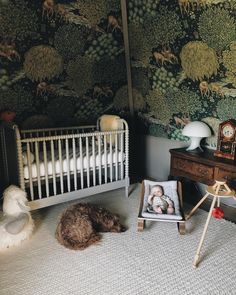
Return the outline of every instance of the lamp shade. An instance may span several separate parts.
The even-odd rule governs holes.
[[[190,137],[191,143],[190,141],[190,146],[186,149],[189,150],[193,150],[199,148],[201,149],[200,143],[202,138],[208,137],[211,136],[211,130],[208,125],[203,122],[199,121],[193,121],[195,122],[191,122],[184,127],[182,131],[182,134],[186,136]]]

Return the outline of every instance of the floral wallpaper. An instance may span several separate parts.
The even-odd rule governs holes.
[[[135,110],[138,116],[139,128],[151,135],[166,137],[175,140],[187,140],[182,134],[181,130],[189,121],[200,120],[205,121],[216,134],[219,123],[230,118],[236,118],[236,0],[127,0],[129,29],[129,38],[132,61],[132,75]],[[214,148],[216,144],[216,136],[212,136],[208,141],[208,145]]]
[[[126,73],[124,51],[120,4],[120,0],[80,0],[76,1],[64,0],[0,0],[0,118],[3,119],[4,111],[16,112],[15,121],[23,128],[35,128],[94,123],[98,116],[106,112],[112,113],[118,113],[123,109],[128,109]]]

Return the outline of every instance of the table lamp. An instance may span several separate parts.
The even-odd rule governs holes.
[[[190,139],[190,144],[188,148],[185,150],[189,151],[194,150],[199,148],[202,152],[203,151],[200,145],[200,143],[202,139],[203,138],[211,136],[211,130],[208,125],[203,122],[199,121],[194,121],[189,123],[183,128],[182,133],[184,136],[188,136]]]

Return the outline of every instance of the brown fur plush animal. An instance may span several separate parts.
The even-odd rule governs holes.
[[[84,203],[79,203],[69,207],[63,212],[57,227],[55,235],[58,242],[67,248],[75,250],[82,250],[86,248],[90,245],[98,242],[101,238],[101,235],[97,232],[115,232],[117,233],[126,231],[126,228],[120,223],[118,215],[114,214],[103,208],[94,206],[90,204]]]

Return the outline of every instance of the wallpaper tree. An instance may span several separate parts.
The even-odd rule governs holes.
[[[233,0],[217,0],[195,1],[191,3],[179,1],[162,0],[158,1],[131,0],[128,4],[128,13],[133,85],[143,85],[146,108],[135,108],[137,117],[145,132],[152,135],[166,137],[177,140],[186,140],[181,131],[186,124],[194,120],[203,120],[215,130],[220,121],[236,117],[236,65],[235,61],[236,55],[236,6]],[[213,147],[215,142],[211,142]]]
[[[120,0],[99,1],[93,0],[80,1],[48,0],[8,0],[0,2],[0,114],[6,110],[15,111],[17,115],[15,121],[26,128],[62,126],[91,123],[95,123],[97,118],[106,111],[118,113],[125,110],[117,110],[114,106],[114,99],[118,90],[127,84],[120,5]]]

